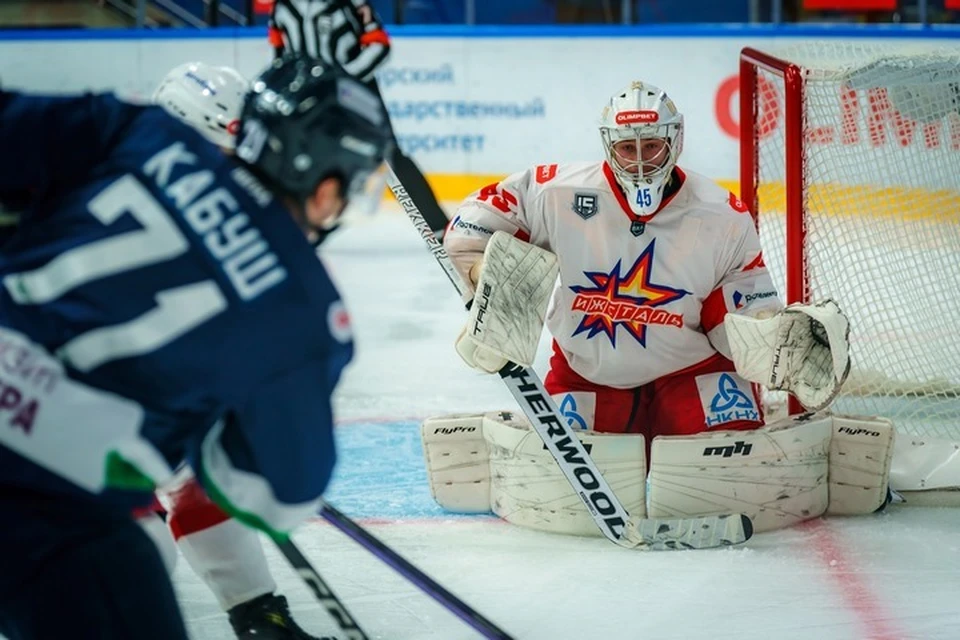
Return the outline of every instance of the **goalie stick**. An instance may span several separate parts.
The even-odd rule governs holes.
[[[650,550],[710,548],[742,543],[752,536],[752,523],[744,513],[681,519],[656,519],[634,518],[630,516],[593,462],[585,448],[562,417],[555,403],[534,371],[513,363],[508,363],[498,372],[502,379],[604,536],[621,547]],[[392,168],[388,167],[387,178],[388,186],[467,307],[472,305],[472,295],[441,244],[431,230],[415,202],[398,179]]]

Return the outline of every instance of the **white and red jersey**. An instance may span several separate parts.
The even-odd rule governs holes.
[[[728,312],[753,314],[763,308],[779,309],[781,304],[765,266],[754,222],[741,201],[705,176],[675,168],[673,178],[681,183],[653,215],[641,216],[633,213],[606,162],[541,165],[476,191],[460,206],[445,235],[444,246],[463,274],[480,258],[493,231],[501,230],[558,254],[561,274],[546,319],[547,326],[573,371],[591,382],[616,388],[633,388],[695,365],[719,352],[730,357],[723,319]]]

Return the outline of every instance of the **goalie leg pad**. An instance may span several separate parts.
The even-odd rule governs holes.
[[[435,500],[443,508],[454,512],[477,513],[490,511],[490,478],[487,446],[482,434],[482,414],[471,415],[453,414],[425,419],[421,426],[421,434],[430,489]]]
[[[941,489],[955,490],[960,487],[960,442],[943,439],[911,437],[896,438],[890,472],[890,488],[896,491],[925,491]]]
[[[886,502],[895,431],[893,423],[885,418],[834,416],[834,425],[830,448],[829,472],[830,488],[830,501],[827,513],[831,515],[857,515],[873,513]]]
[[[755,431],[718,431],[689,436],[659,436],[652,441],[649,516],[663,518],[743,513],[752,518],[755,532],[777,529],[819,516],[826,511],[828,502],[828,454],[833,422],[829,416],[807,417],[781,420]]]
[[[541,440],[524,417],[505,412],[486,414],[483,419],[483,432],[490,454],[490,495],[492,508],[497,515],[514,524],[539,530],[585,536],[595,536],[601,534],[596,524]],[[592,432],[577,432],[578,436],[590,454],[593,461],[631,516],[644,517],[646,468],[644,438],[640,435],[607,434]],[[564,452],[565,457],[575,455],[571,449]]]

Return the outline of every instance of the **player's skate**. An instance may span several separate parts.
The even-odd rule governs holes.
[[[239,640],[337,640],[332,637],[318,638],[307,633],[298,626],[290,614],[285,596],[267,594],[233,607],[228,613],[230,622]]]

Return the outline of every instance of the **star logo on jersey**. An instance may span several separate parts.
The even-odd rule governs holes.
[[[616,347],[617,326],[621,327],[642,346],[646,347],[646,330],[648,325],[683,326],[683,315],[656,308],[684,298],[689,292],[653,282],[652,270],[654,262],[655,244],[654,239],[628,270],[625,275],[621,275],[621,260],[608,272],[583,272],[593,286],[570,286],[571,291],[576,293],[571,310],[585,314],[572,336],[585,333],[588,340],[601,333],[607,336],[612,346]]]

